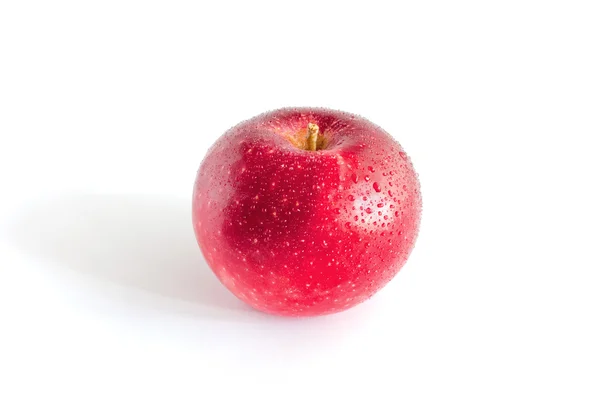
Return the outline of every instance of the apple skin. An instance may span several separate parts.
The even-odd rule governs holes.
[[[422,204],[418,178],[408,157],[399,144],[384,130],[363,118],[344,112],[318,108],[287,108],[266,113],[239,124],[222,135],[208,152],[198,171],[193,193],[193,223],[197,240],[208,264],[222,283],[236,296],[254,308],[268,313],[289,316],[314,316],[340,312],[368,299],[391,280],[406,262],[417,238]],[[322,149],[314,151],[297,148],[305,138],[309,123],[319,126]]]

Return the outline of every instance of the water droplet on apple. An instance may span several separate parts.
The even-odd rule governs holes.
[[[373,185],[374,190],[379,193],[380,191],[381,193],[381,188],[379,184],[377,183],[379,182],[375,182]]]

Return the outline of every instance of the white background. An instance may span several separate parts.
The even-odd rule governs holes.
[[[0,399],[325,399],[596,399],[600,398],[600,260],[599,253],[600,9],[597,1],[298,1],[47,1],[3,0],[0,11]],[[346,313],[314,319],[281,319],[251,311],[221,287],[204,262],[196,244],[190,223],[191,191],[196,171],[208,147],[230,126],[262,112],[285,106],[324,106],[361,114],[393,134],[410,154],[423,184],[424,214],[417,246],[404,270],[374,299]]]

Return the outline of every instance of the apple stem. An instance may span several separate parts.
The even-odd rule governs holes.
[[[312,151],[316,151],[317,149],[317,142],[319,131],[319,126],[315,124],[309,122],[308,127],[308,139],[307,137],[308,150]]]

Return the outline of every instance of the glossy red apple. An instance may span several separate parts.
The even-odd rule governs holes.
[[[209,151],[199,169],[193,194],[193,222],[197,239],[206,260],[221,282],[239,298],[258,310],[278,315],[307,316],[335,313],[357,305],[370,297],[394,277],[407,260],[417,238],[421,209],[421,196],[417,176],[409,159],[399,144],[381,128],[358,116],[333,110],[313,108],[289,108],[266,113],[241,123],[224,134]]]

